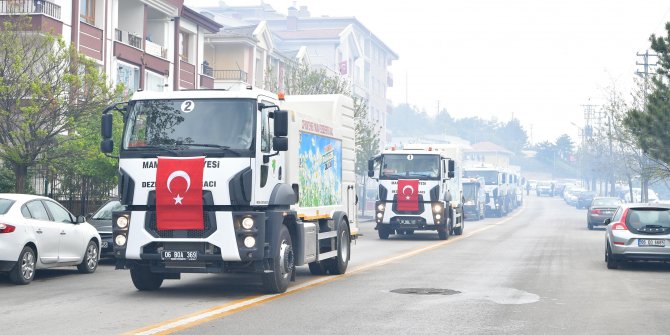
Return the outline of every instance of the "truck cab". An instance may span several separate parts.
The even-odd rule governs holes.
[[[484,178],[485,183],[486,201],[486,216],[494,216],[501,217],[507,215],[510,210],[510,198],[508,192],[507,174],[501,169],[494,167],[482,165],[483,166],[469,167],[464,170],[464,177],[469,178],[475,178],[480,177]]]
[[[462,217],[460,212],[461,208],[451,208],[454,197],[461,197],[460,190],[450,190],[448,182],[455,178],[455,162],[444,154],[436,151],[420,150],[388,150],[369,161],[368,175],[379,182],[378,199],[375,208],[376,229],[381,239],[387,239],[392,234],[412,234],[418,230],[430,230],[437,231],[440,239],[447,239],[449,235],[454,234],[460,235],[463,229],[462,220],[454,221],[457,216]]]

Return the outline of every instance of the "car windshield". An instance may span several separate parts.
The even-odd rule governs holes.
[[[15,201],[14,200],[6,199],[0,199],[0,215],[5,214],[6,214],[11,207]]]
[[[649,208],[637,209],[631,208],[626,219],[626,224],[635,229],[639,229],[648,226],[658,226],[664,228],[670,228],[670,209],[660,208]]]
[[[115,211],[123,210],[124,206],[117,200],[118,201],[111,201],[107,203],[96,212],[92,217],[92,219],[99,220],[111,220],[112,218],[112,213]]]
[[[622,202],[621,200],[617,198],[597,198],[593,200],[592,206],[611,206],[615,207],[623,203]]]
[[[252,99],[195,99],[191,100],[140,100],[131,105],[123,144],[123,148],[127,150],[154,150],[162,148],[172,148],[179,147],[183,148],[196,147],[202,150],[234,149],[247,150],[251,148],[253,140],[256,105],[256,101]]]
[[[438,155],[412,154],[389,154],[383,156],[381,176],[381,179],[398,179],[409,178],[429,180],[434,180],[439,179],[439,173],[440,159]]]
[[[466,170],[468,171],[464,171],[464,177],[468,178],[472,178],[483,177],[485,180],[485,184],[488,185],[497,185],[498,183],[498,171],[492,170]]]

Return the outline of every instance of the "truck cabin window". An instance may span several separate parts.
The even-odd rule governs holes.
[[[382,163],[380,179],[392,180],[397,179],[411,179],[434,180],[439,180],[439,174],[440,160],[438,155],[415,155],[399,154],[397,155],[384,155]]]
[[[169,100],[140,100],[131,105],[123,145],[123,149],[140,150],[144,147],[154,149],[158,147],[206,150],[216,150],[221,148],[239,150],[249,150],[253,148],[255,129],[256,101],[251,99],[207,99]]]
[[[483,177],[485,180],[485,184],[488,185],[497,185],[498,183],[498,172],[496,171],[485,171],[482,170],[478,171],[465,171],[464,173],[464,177],[469,178]]]

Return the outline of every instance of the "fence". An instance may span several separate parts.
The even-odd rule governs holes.
[[[94,211],[110,198],[117,196],[117,187],[115,183],[97,181],[93,178],[87,176],[69,175],[59,173],[49,172],[46,168],[38,167],[30,170],[29,174],[31,177],[31,186],[35,194],[46,196],[58,201],[75,215],[86,215]]]
[[[34,0],[0,0],[0,14],[44,14],[60,20],[61,12],[61,8],[60,6],[48,1]]]

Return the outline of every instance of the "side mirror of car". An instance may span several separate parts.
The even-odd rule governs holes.
[[[78,224],[86,222],[86,220],[85,216],[81,215],[77,217],[77,222],[75,223],[79,223]]]
[[[606,220],[605,218],[604,224],[607,225],[611,223],[611,218],[607,218]]]

